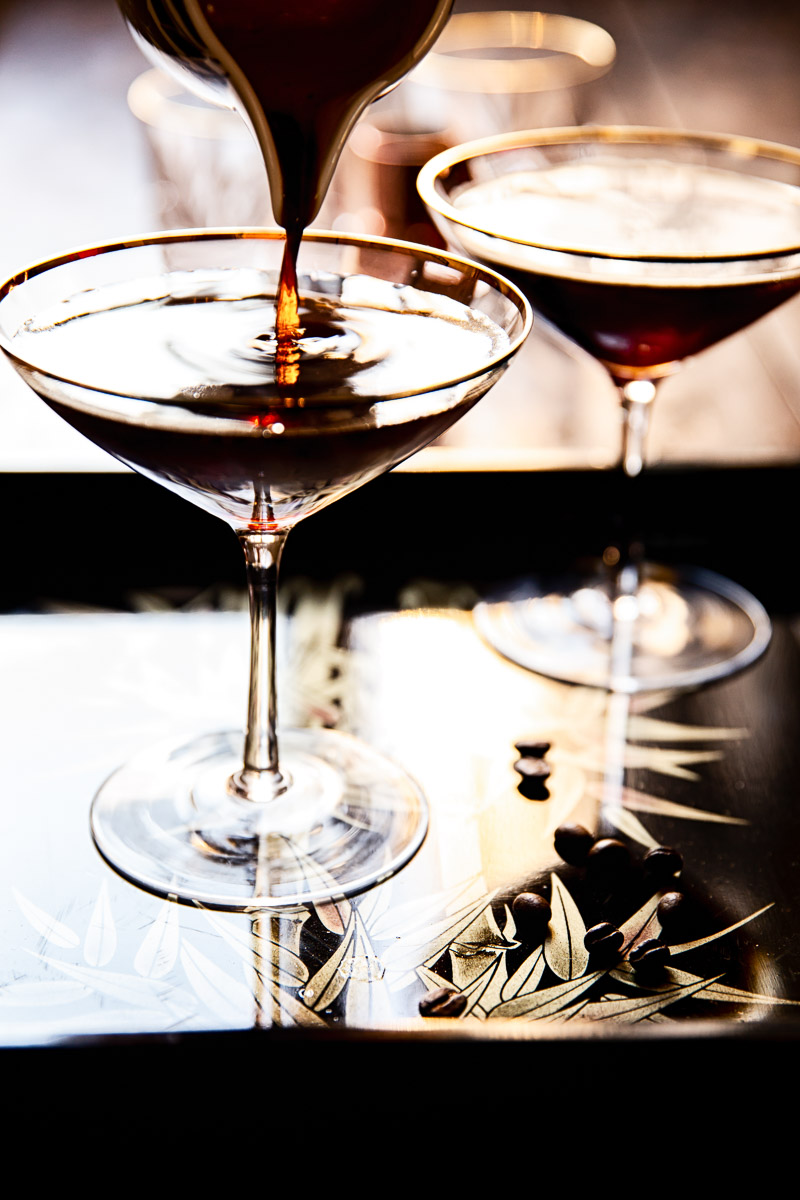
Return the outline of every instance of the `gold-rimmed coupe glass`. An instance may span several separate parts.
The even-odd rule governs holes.
[[[604,366],[618,390],[623,412],[622,470],[631,479],[642,471],[648,422],[658,386],[690,357],[739,331],[800,291],[800,151],[747,138],[655,128],[586,126],[530,131],[471,142],[438,155],[424,167],[419,179],[420,192],[450,245],[502,271],[522,288],[538,312]],[[487,640],[511,660],[551,677],[628,692],[697,684],[729,674],[758,658],[770,640],[770,622],[762,605],[742,587],[707,570],[659,568],[644,561],[634,538],[610,550],[593,573],[533,578],[477,606],[475,619]]]
[[[428,808],[417,784],[399,765],[346,733],[319,728],[278,731],[275,680],[275,603],[279,561],[287,535],[298,522],[382,473],[432,440],[472,406],[499,377],[528,332],[531,312],[522,294],[491,271],[418,245],[313,232],[303,238],[298,269],[302,332],[296,361],[276,366],[274,305],[284,244],[282,232],[265,230],[181,231],[80,250],[23,270],[0,288],[0,345],[24,380],[73,427],[132,468],[229,523],[245,553],[251,615],[251,656],[246,731],[203,732],[191,742],[148,748],[105,781],[91,807],[92,834],[101,853],[123,876],[158,895],[233,911],[291,907],[362,890],[398,871],[414,854],[425,836]]]

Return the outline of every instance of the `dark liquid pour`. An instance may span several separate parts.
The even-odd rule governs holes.
[[[176,67],[191,75],[189,87],[199,84],[219,97],[227,90],[253,127],[265,160],[276,221],[288,233],[277,314],[278,372],[287,383],[297,382],[300,366],[297,342],[302,334],[297,312],[296,264],[302,233],[318,213],[346,139],[365,107],[415,66],[435,41],[449,14],[453,0],[404,0],[403,5],[387,6],[383,0],[307,0],[294,6],[281,0],[119,0],[122,11],[143,46],[174,74]]]

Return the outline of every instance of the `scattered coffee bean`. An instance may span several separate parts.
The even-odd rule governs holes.
[[[512,903],[511,907],[518,929],[528,943],[540,944],[544,940],[552,914],[551,907],[547,900],[538,893],[524,892],[517,895]]]
[[[679,852],[671,847],[660,846],[650,850],[645,856],[643,862],[645,873],[650,882],[657,885],[666,882],[674,877],[682,869],[683,861]]]
[[[611,838],[603,838],[594,843],[587,855],[587,865],[596,875],[613,876],[624,873],[630,865],[630,853],[627,846],[619,840]]]
[[[428,992],[420,999],[418,1007],[421,1015],[427,1017],[457,1017],[464,1011],[467,1005],[467,996],[460,992],[446,987],[441,987]]]
[[[551,776],[551,768],[540,759],[523,757],[516,761],[513,769],[525,779],[535,779],[542,782]]]
[[[551,747],[551,743],[546,741],[523,739],[515,743],[515,748],[522,757],[542,758],[547,754]]]
[[[569,823],[564,823],[555,830],[554,843],[556,851],[563,860],[571,865],[582,866],[586,863],[587,857],[595,842],[594,836],[582,825]]]
[[[630,953],[629,960],[637,973],[644,974],[656,973],[663,968],[670,956],[669,947],[660,940],[655,938],[649,938],[638,944]]]
[[[609,922],[601,922],[588,930],[584,939],[584,944],[594,959],[601,961],[613,961],[619,957],[619,953],[624,943],[624,933]]]
[[[673,891],[665,893],[657,907],[657,916],[662,929],[662,935],[668,940],[672,940],[676,934],[682,933],[685,929],[689,906],[684,896],[680,892]]]

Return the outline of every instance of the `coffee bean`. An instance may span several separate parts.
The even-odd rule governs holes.
[[[617,959],[624,942],[624,933],[609,922],[601,922],[588,930],[584,939],[584,944],[594,959],[603,962],[613,961]]]
[[[643,862],[644,869],[647,879],[653,884],[658,885],[671,879],[682,869],[683,861],[678,851],[670,847],[660,846],[650,850],[645,856]]]
[[[537,893],[524,892],[517,895],[512,903],[511,908],[518,928],[525,941],[535,944],[539,944],[544,940],[552,914],[550,905],[544,897]]]
[[[662,935],[668,940],[672,940],[685,929],[687,916],[690,906],[685,897],[680,892],[672,891],[664,894],[657,907],[657,916],[662,929]]]
[[[513,769],[525,779],[535,779],[542,782],[549,778],[551,774],[551,768],[540,759],[523,757],[516,761]]]
[[[639,943],[630,953],[629,960],[637,973],[642,974],[656,974],[664,967],[670,956],[670,951],[668,946],[658,939],[650,938]]]
[[[595,842],[594,836],[582,825],[569,823],[564,823],[556,829],[554,837],[554,844],[556,851],[563,860],[571,865],[581,866],[586,863],[587,857]]]
[[[587,866],[596,874],[605,877],[617,876],[626,872],[630,864],[630,853],[627,846],[619,840],[611,838],[604,838],[596,841],[589,851],[587,858]]]
[[[418,1007],[421,1015],[427,1017],[457,1017],[465,1010],[468,1001],[466,995],[453,989],[445,987],[441,987],[428,992],[420,999]]]
[[[551,743],[539,740],[523,739],[514,743],[516,751],[523,757],[542,758],[547,754],[551,747]]]

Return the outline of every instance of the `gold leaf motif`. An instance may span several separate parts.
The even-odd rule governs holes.
[[[544,958],[550,970],[562,980],[570,980],[580,977],[586,969],[589,961],[589,953],[584,944],[586,927],[579,910],[568,889],[554,872],[551,876],[551,905],[552,915],[544,945]]]
[[[677,1001],[690,997],[703,989],[705,981],[680,986],[675,986],[662,989],[656,995],[648,994],[643,996],[629,997],[620,996],[606,997],[599,1001],[587,1005],[583,1014],[587,1019],[627,1023],[635,1023],[647,1016],[652,1015]]]
[[[629,918],[619,926],[624,936],[623,949],[627,951],[640,939],[644,936],[650,924],[653,920],[657,907],[663,893],[659,892],[650,898]]]
[[[628,787],[623,787],[620,791],[620,799],[626,809],[667,817],[736,825],[749,825],[747,820],[696,808],[659,797],[649,795]],[[586,788],[587,796],[602,801],[604,797],[603,783],[599,781],[588,781]]]
[[[614,825],[617,830],[642,845],[653,848],[660,844],[627,808],[608,805],[603,808],[603,816]]]
[[[502,991],[501,1000],[506,1001],[518,996],[525,996],[536,989],[546,966],[543,946],[539,946],[530,954],[509,978]]]
[[[301,1027],[327,1028],[327,1022],[292,993],[283,989],[271,979],[262,977],[256,968],[256,972],[263,984],[272,1006],[271,1010],[267,1015],[269,1021],[280,1026],[293,1025]]]
[[[566,1004],[590,989],[603,974],[603,971],[596,971],[579,978],[565,981],[561,983],[503,1003],[489,1013],[490,1018],[513,1018],[540,1019],[561,1012]]]
[[[627,738],[632,741],[668,741],[672,742],[741,740],[749,736],[749,730],[742,728],[710,727],[685,725],[635,714],[628,719]]]
[[[408,969],[415,966],[420,962],[434,961],[472,922],[475,918],[486,906],[491,897],[483,897],[476,903],[474,902],[454,917],[448,917],[422,934],[412,934],[408,939],[402,938],[383,952],[383,961],[388,969]]]
[[[708,936],[686,943],[678,944],[671,946],[671,956],[687,952],[700,946],[708,944],[749,923],[773,907],[771,903],[733,924]]]
[[[351,917],[343,938],[336,950],[331,956],[310,979],[304,990],[304,998],[310,1007],[317,1011],[327,1008],[338,996],[347,982],[346,966],[344,971],[339,970],[355,953],[354,943],[356,927],[355,918],[356,910],[352,909]]]

